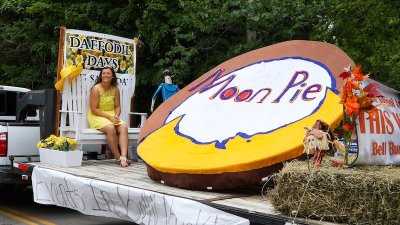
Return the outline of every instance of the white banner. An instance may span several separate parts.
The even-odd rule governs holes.
[[[374,101],[379,104],[378,109],[374,115],[369,118],[368,114],[365,113],[360,115],[357,120],[357,132],[359,151],[357,159],[353,164],[358,165],[400,165],[400,92],[382,84],[377,82],[379,85],[378,90],[382,93],[383,97],[377,98]],[[369,79],[363,82],[364,87],[365,86],[376,81]]]
[[[32,174],[32,184],[34,195],[34,201],[41,204],[51,204],[63,207],[74,209],[84,214],[89,215],[112,217],[134,222],[138,224],[156,225],[161,224],[189,224],[193,225],[202,224],[208,225],[225,224],[248,225],[248,220],[205,205],[198,202],[182,198],[170,196],[154,192],[117,184],[75,176],[52,170],[35,167]]]

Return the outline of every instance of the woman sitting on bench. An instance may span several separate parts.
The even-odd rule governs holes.
[[[115,71],[112,67],[107,66],[101,69],[100,74],[90,92],[90,107],[88,111],[88,120],[90,128],[99,130],[105,133],[107,137],[107,142],[114,156],[119,163],[121,167],[127,167],[131,162],[127,160],[128,148],[128,130],[126,124],[119,117],[121,112],[120,99],[120,92],[117,86],[117,79]]]

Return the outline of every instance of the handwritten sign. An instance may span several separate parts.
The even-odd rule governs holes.
[[[400,165],[400,92],[389,87],[379,83],[378,90],[382,93],[383,97],[376,98],[375,101],[379,105],[377,111],[370,117],[366,114],[360,114],[357,121],[357,130],[359,151],[357,159],[353,164],[360,165]],[[372,82],[377,82],[370,79],[363,82],[367,85]]]
[[[230,73],[224,74],[220,69],[207,78],[189,89],[189,91],[201,87],[201,89],[172,111],[165,123],[170,122],[178,117],[183,116],[176,130],[180,135],[187,137],[196,143],[210,143],[215,142],[216,147],[225,148],[225,143],[237,136],[248,138],[258,134],[265,134],[300,120],[314,113],[321,105],[325,98],[328,89],[335,90],[335,79],[327,67],[320,63],[309,59],[297,57],[287,57],[253,63]],[[263,117],[253,116],[262,113]]]
[[[197,225],[204,224],[212,225],[221,224],[233,224],[244,225],[249,224],[248,220],[222,211],[194,201],[182,198],[170,196],[154,192],[116,184],[75,176],[52,170],[35,167],[32,176],[32,183],[34,194],[34,201],[41,204],[51,204],[76,210],[87,215],[103,216],[117,218],[141,224],[155,225],[162,224],[167,224]]]

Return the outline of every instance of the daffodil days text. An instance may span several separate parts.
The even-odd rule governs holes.
[[[109,41],[102,39],[100,40],[95,38],[87,37],[82,39],[82,40],[75,36],[69,36],[69,48],[76,48],[84,50],[88,50],[107,53],[112,54],[127,56],[129,56],[129,44],[122,44],[116,41]],[[94,55],[88,54],[85,64],[88,66],[91,66],[99,68],[109,65],[115,68],[118,68],[118,59],[116,58],[101,56],[98,57]]]

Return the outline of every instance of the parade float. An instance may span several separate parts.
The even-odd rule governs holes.
[[[259,184],[266,180],[275,182],[275,188],[269,192],[263,189],[275,208],[293,218],[293,225],[298,217],[354,224],[395,223],[399,221],[397,200],[400,184],[398,178],[399,168],[390,166],[399,164],[400,109],[400,92],[370,79],[345,53],[335,46],[325,43],[309,41],[288,41],[263,48],[238,56],[219,65],[188,85],[158,108],[144,126],[139,136],[138,154],[146,163],[149,177],[164,184],[187,189],[208,190],[226,190],[253,184]],[[316,151],[307,152],[305,127],[315,126],[316,121],[321,121],[327,126],[319,131],[326,135],[330,152],[320,151],[322,145],[314,144]],[[382,168],[375,165],[390,165]]]
[[[342,50],[331,44],[311,41],[288,41],[249,52],[231,59],[215,67],[188,85],[157,108],[145,124],[139,135],[138,154],[147,164],[149,176],[154,180],[173,186],[190,189],[207,190],[223,190],[259,183],[261,179],[279,170],[283,162],[303,156],[304,127],[312,126],[317,119],[322,119],[331,127],[336,127],[344,117],[338,94],[343,82],[339,76],[344,68],[355,64]]]

